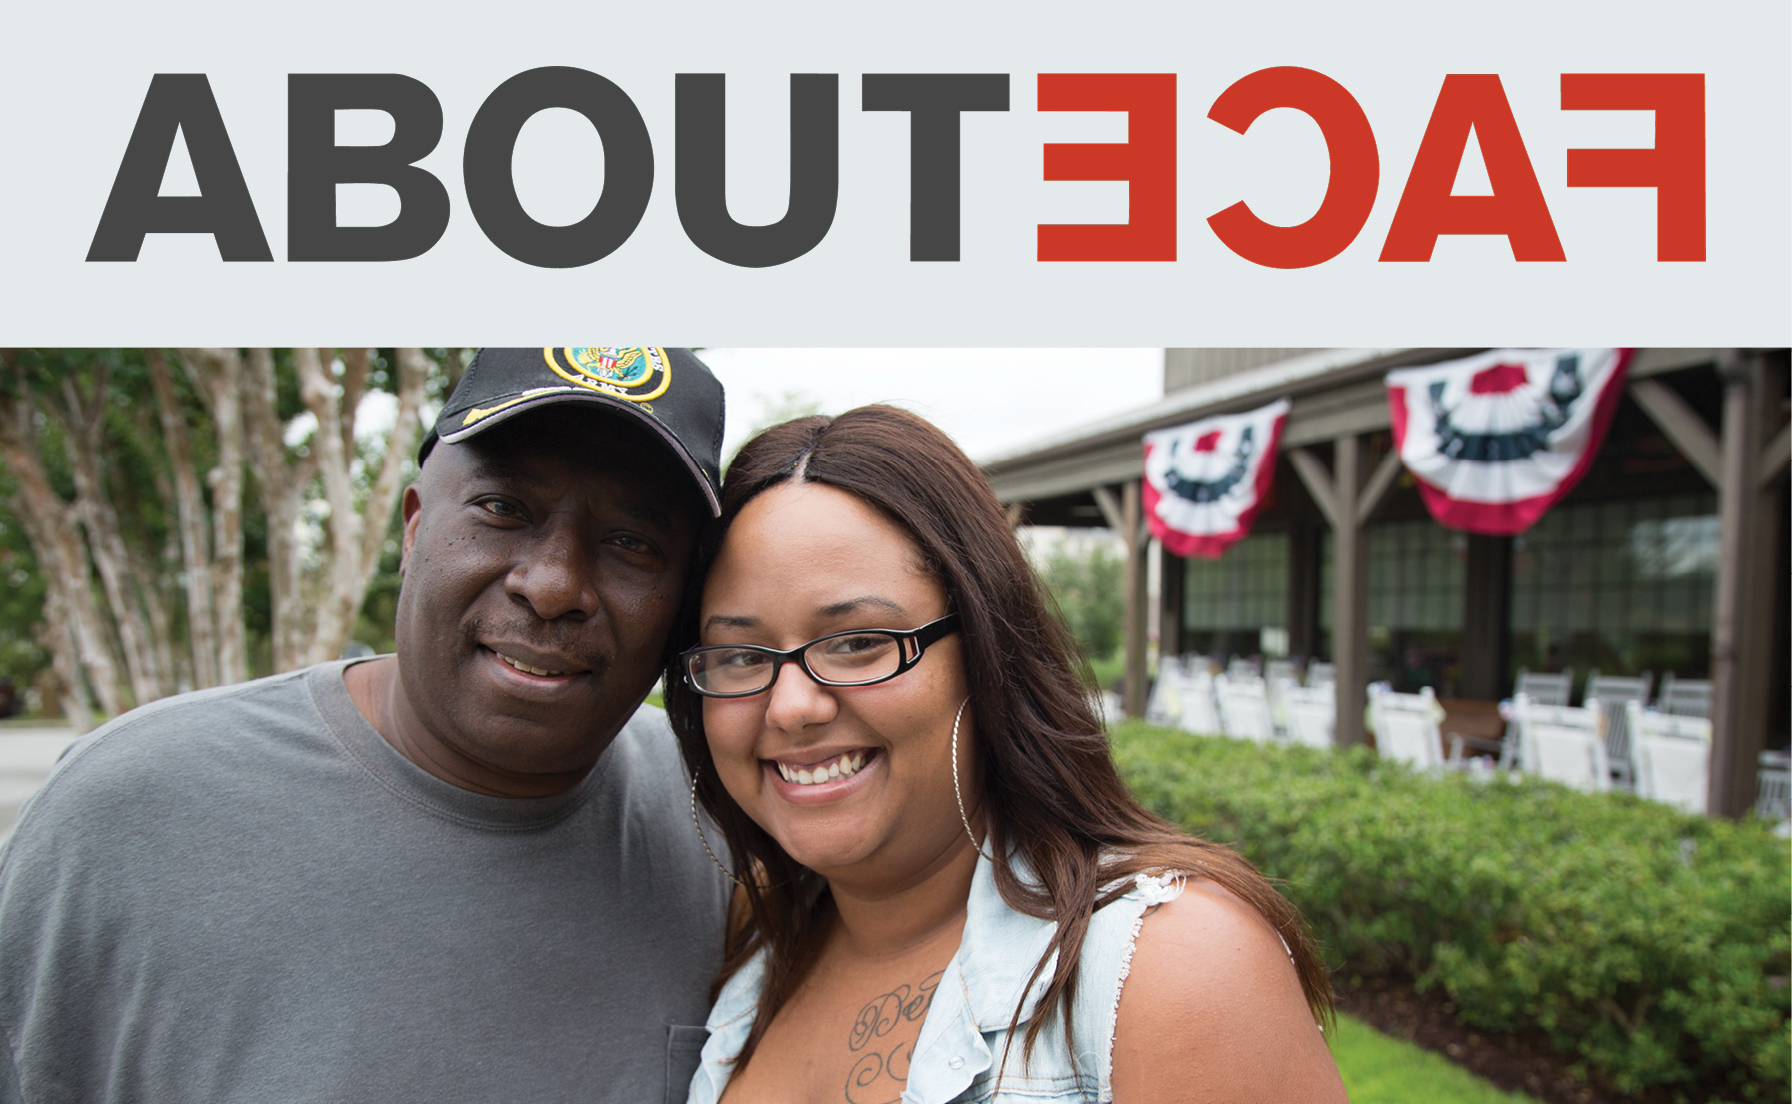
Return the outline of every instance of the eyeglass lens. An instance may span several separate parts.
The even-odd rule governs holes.
[[[900,669],[904,650],[898,638],[881,632],[870,631],[826,638],[811,643],[802,654],[809,671],[825,682],[841,684],[860,684],[891,677]],[[690,678],[700,690],[722,694],[741,694],[769,688],[774,678],[774,658],[757,648],[708,648],[689,657]]]

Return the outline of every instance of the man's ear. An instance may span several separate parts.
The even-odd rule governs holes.
[[[418,484],[413,483],[404,490],[402,498],[402,510],[404,524],[399,573],[402,580],[416,536],[421,512],[421,500]]]

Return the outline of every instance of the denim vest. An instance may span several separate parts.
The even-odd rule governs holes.
[[[1142,876],[1132,892],[1093,914],[1082,949],[1074,1009],[1075,1039],[1066,1036],[1061,1015],[1051,1015],[1022,1070],[1024,1032],[1053,973],[1055,954],[1026,996],[1005,1069],[1001,1069],[1011,1021],[1032,972],[1057,925],[1012,910],[998,894],[990,861],[983,857],[974,872],[961,944],[944,971],[915,1045],[902,1101],[906,1104],[1050,1104],[1054,1102],[1110,1102],[1113,1035],[1118,997],[1130,963],[1136,934],[1147,909],[1171,899],[1181,891],[1180,876]],[[732,1073],[727,1060],[739,1051],[753,1025],[764,969],[763,951],[729,979],[708,1018],[709,1035],[687,1104],[716,1104]],[[1016,860],[1016,873],[1026,877],[1026,868]]]

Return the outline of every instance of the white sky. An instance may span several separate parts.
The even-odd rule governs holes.
[[[752,434],[795,405],[815,403],[822,413],[836,414],[867,403],[892,402],[919,413],[937,424],[978,462],[1161,398],[1164,351],[1160,348],[1067,349],[712,348],[699,352],[727,389],[727,431],[722,458],[726,459]],[[397,397],[385,392],[368,391],[356,413],[355,434],[360,440],[390,432],[397,410]],[[285,440],[294,446],[308,437],[316,422],[305,412],[288,424]],[[427,426],[437,413],[433,407],[422,412]]]
[[[821,413],[837,413],[872,402],[894,402],[930,419],[953,437],[972,459],[981,460],[1155,400],[1162,396],[1163,349],[891,349],[781,349],[716,347],[698,353],[727,388],[728,428],[723,454],[725,458],[786,403],[787,394],[820,403]]]

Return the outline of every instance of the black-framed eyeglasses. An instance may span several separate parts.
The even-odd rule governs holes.
[[[821,685],[843,687],[872,685],[893,679],[918,664],[927,646],[959,629],[959,614],[953,613],[912,630],[876,629],[850,630],[823,636],[786,652],[753,645],[698,646],[687,650],[679,656],[686,682],[701,695],[720,698],[744,697],[761,693],[773,686],[784,663],[793,661],[812,679]]]

